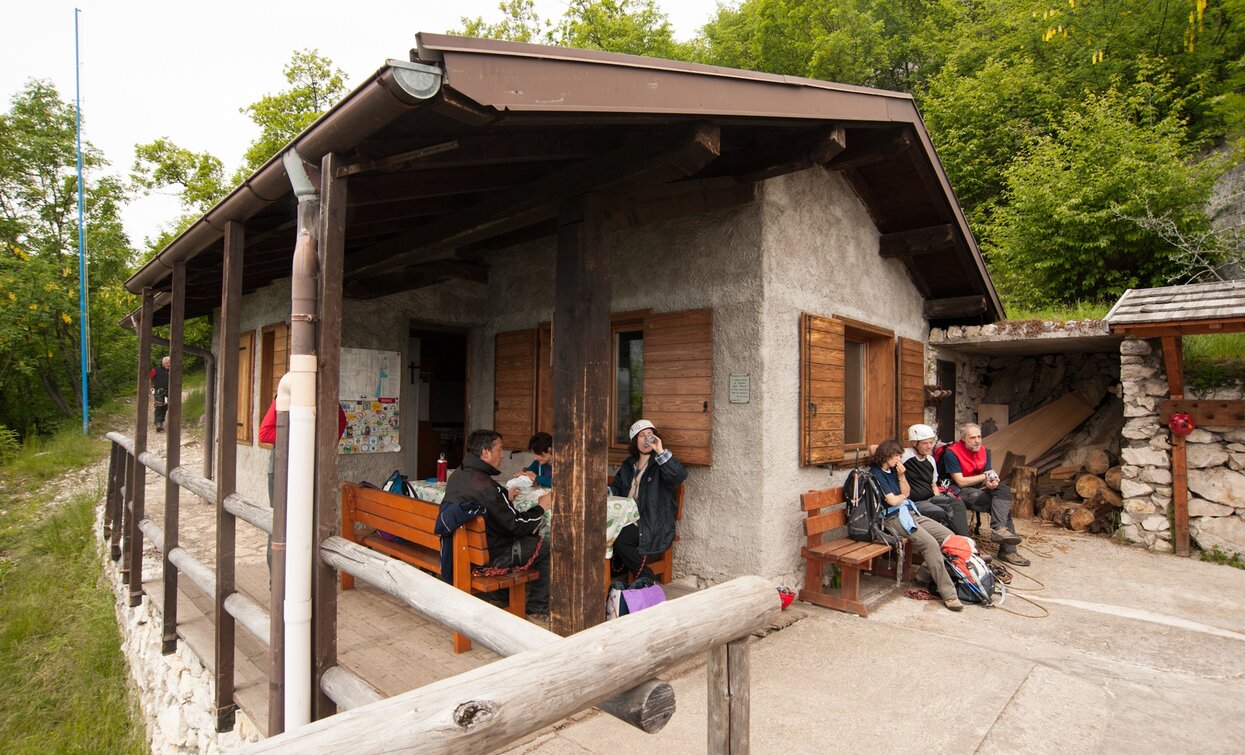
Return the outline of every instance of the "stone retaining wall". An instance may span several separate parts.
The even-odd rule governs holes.
[[[162,613],[146,597],[138,607],[128,607],[128,591],[116,562],[109,557],[107,544],[102,539],[102,506],[97,509],[96,531],[106,578],[116,597],[116,615],[122,638],[122,650],[141,708],[152,753],[214,753],[234,750],[246,742],[260,740],[260,733],[246,715],[239,710],[232,732],[216,733],[211,674],[188,647],[179,639],[175,653],[165,655],[161,653]],[[144,555],[144,580],[159,578],[161,570],[161,555],[149,546]]]
[[[1122,477],[1121,493],[1125,499],[1118,537],[1164,553],[1172,550],[1172,484],[1170,432],[1157,413],[1160,402],[1169,396],[1161,349],[1156,342],[1130,338],[1121,343],[1121,379],[1125,418],[1121,455]],[[1216,546],[1230,552],[1245,553],[1245,428],[1199,427],[1186,437],[1189,498],[1188,506],[1190,535],[1197,546],[1207,551]],[[1233,400],[1243,397],[1239,386],[1189,398]]]

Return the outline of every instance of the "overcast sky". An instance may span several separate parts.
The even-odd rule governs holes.
[[[13,96],[32,78],[52,80],[66,101],[74,98],[74,7],[82,11],[78,18],[84,138],[105,153],[112,172],[128,177],[134,145],[167,136],[186,149],[211,152],[225,163],[227,176],[235,171],[258,128],[238,109],[286,85],[281,69],[295,49],[316,48],[346,72],[350,90],[391,58],[407,59],[417,31],[441,33],[461,25],[461,16],[499,19],[498,0],[429,0],[336,2],[269,0],[194,2],[135,0],[0,0],[0,88],[6,112]],[[123,215],[132,242],[138,247],[179,210],[175,198],[154,196],[133,202]],[[716,0],[658,0],[681,39],[689,39],[714,14]],[[542,17],[557,20],[565,12],[566,0],[536,0],[537,11]]]

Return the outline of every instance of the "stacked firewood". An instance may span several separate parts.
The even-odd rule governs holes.
[[[1097,448],[1084,455],[1084,464],[1055,467],[1038,478],[1037,489],[1041,501],[1038,511],[1043,519],[1076,531],[1109,532],[1112,520],[1118,521],[1118,512],[1122,509],[1123,500],[1120,494],[1121,470],[1111,452],[1104,448]]]

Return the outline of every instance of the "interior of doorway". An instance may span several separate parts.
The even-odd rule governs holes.
[[[468,336],[466,331],[441,327],[425,323],[411,323],[409,335],[407,382],[417,399],[415,437],[411,439],[416,450],[415,465],[415,478],[435,478],[437,461],[441,453],[445,454],[449,469],[454,469],[461,465],[466,433],[468,382]]]
[[[950,390],[951,394],[940,399],[936,408],[936,416],[938,424],[938,437],[940,441],[950,443],[957,439],[957,434],[955,410],[956,404],[956,362],[941,360],[937,360],[937,372],[936,385],[941,388]]]

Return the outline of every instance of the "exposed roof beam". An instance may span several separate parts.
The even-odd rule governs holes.
[[[488,283],[488,269],[484,264],[452,259],[443,259],[434,261],[421,263],[384,276],[347,283],[344,288],[345,295],[350,298],[368,299],[416,289],[445,282],[449,280],[464,280],[480,283]]]
[[[967,317],[983,314],[987,311],[987,301],[985,295],[970,295],[965,296],[925,300],[924,305],[924,317],[928,320],[938,320]]]
[[[853,145],[851,149],[844,151],[825,164],[826,169],[833,171],[840,171],[858,168],[892,159],[915,146],[911,136],[907,131],[903,131],[890,138],[858,147]]]
[[[338,178],[365,172],[378,171],[392,171],[406,168],[409,164],[428,157],[457,149],[460,144],[453,140],[377,159],[369,160],[357,160],[343,165],[337,172]]]
[[[841,126],[827,126],[803,135],[787,135],[752,148],[742,149],[722,155],[696,177],[734,176],[740,183],[750,183],[806,169],[816,164],[825,164],[844,151],[846,144],[846,130]]]
[[[950,223],[931,226],[884,234],[880,237],[879,250],[880,256],[887,259],[902,258],[946,251],[954,247],[953,227]]]
[[[450,213],[412,230],[353,254],[346,260],[352,269],[347,278],[359,280],[378,269],[434,257],[449,246],[456,246],[484,236],[495,235],[499,227],[514,228],[515,216],[524,216],[523,226],[539,219],[538,214],[552,212],[561,200],[591,191],[607,191],[612,187],[641,182],[663,183],[696,172],[719,154],[720,135],[717,125],[701,123],[685,130],[677,137],[654,145],[651,141],[619,148],[598,158],[583,161],[553,172],[530,183],[506,190],[462,211]]]

